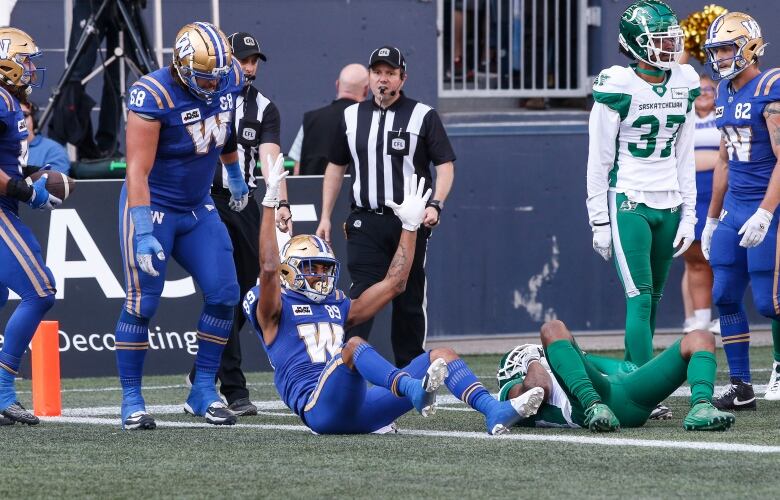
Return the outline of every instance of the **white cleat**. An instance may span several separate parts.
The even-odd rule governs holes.
[[[780,400],[780,363],[774,360],[770,378],[764,398],[765,400],[776,401]]]
[[[501,406],[494,412],[486,416],[486,421],[488,433],[492,435],[500,435],[509,433],[512,426],[521,420],[535,415],[544,401],[544,390],[539,387],[535,387],[516,397],[500,403]]]
[[[446,361],[442,358],[436,358],[430,365],[425,376],[422,381],[422,386],[427,395],[423,406],[420,412],[423,417],[433,416],[436,412],[436,393],[447,377],[449,373]]]
[[[527,418],[536,414],[544,400],[544,390],[540,387],[534,387],[517,397],[509,400],[521,418]]]

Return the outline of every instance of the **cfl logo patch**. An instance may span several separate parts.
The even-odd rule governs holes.
[[[256,132],[254,129],[250,128],[244,128],[242,132],[242,138],[248,141],[254,141],[256,137]]]
[[[383,57],[385,57],[390,55],[390,50],[386,48],[379,49],[378,56]]]
[[[391,147],[392,149],[400,151],[400,150],[404,150],[406,146],[406,143],[404,139],[400,138],[396,138],[391,141]]]

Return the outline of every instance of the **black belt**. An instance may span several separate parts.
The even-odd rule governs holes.
[[[394,214],[393,210],[385,206],[381,206],[375,209],[373,208],[359,207],[352,205],[352,213],[369,213],[379,215],[392,215]]]

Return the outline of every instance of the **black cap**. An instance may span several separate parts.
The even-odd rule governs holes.
[[[238,32],[230,35],[228,38],[234,56],[240,59],[245,59],[254,55],[258,55],[260,60],[267,61],[266,57],[260,50],[259,42],[251,34],[244,32]]]
[[[375,49],[371,54],[369,62],[369,67],[381,62],[389,65],[394,68],[401,68],[404,72],[406,69],[406,61],[398,48],[390,46],[382,46],[382,47]]]

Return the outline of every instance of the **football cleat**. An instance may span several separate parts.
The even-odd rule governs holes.
[[[683,425],[685,430],[712,431],[724,431],[730,428],[735,422],[735,417],[733,414],[719,410],[709,402],[699,402],[693,406],[684,420]]]
[[[672,412],[670,408],[664,405],[659,404],[652,410],[648,418],[651,420],[668,420],[672,418]]]
[[[764,398],[766,400],[775,401],[780,400],[780,363],[774,360],[773,364],[770,378]]]
[[[251,402],[249,398],[239,398],[231,403],[228,407],[236,416],[252,416],[257,415],[258,411],[257,407]]]
[[[14,422],[30,425],[36,425],[41,421],[34,414],[28,411],[17,401],[5,409],[0,411],[0,415]]]
[[[0,426],[10,425],[14,425],[15,423],[16,422],[12,420],[1,415],[0,416]]]
[[[190,406],[189,402],[185,403],[184,412],[196,416],[205,416],[206,422],[215,425],[234,425],[237,421],[236,415],[220,400],[211,403],[203,414],[197,414],[192,406]]]
[[[747,383],[735,378],[731,378],[731,384],[718,398],[713,398],[712,403],[719,410],[733,411],[756,410],[756,398],[752,384]]]
[[[544,390],[539,387],[535,387],[512,399],[500,402],[498,408],[485,416],[488,435],[498,435],[509,433],[512,426],[521,420],[535,415],[544,400]]]
[[[124,430],[152,430],[156,428],[156,423],[153,417],[144,410],[140,410],[134,412],[126,418],[123,421],[122,425]]]
[[[439,388],[444,382],[449,373],[445,360],[441,358],[436,358],[430,365],[419,386],[416,386],[414,394],[406,395],[412,402],[416,410],[424,417],[434,416],[436,409],[436,393]]]
[[[602,403],[595,403],[585,410],[585,425],[593,432],[612,432],[620,430],[620,422],[608,406]]]

